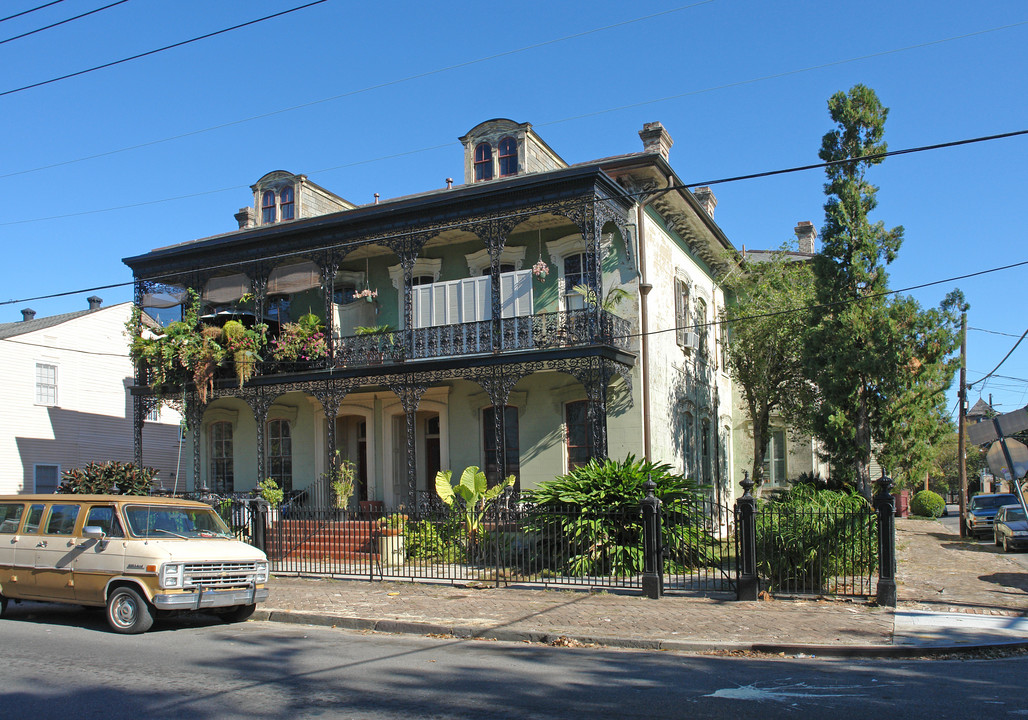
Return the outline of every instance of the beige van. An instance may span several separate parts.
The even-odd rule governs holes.
[[[6,612],[9,600],[32,600],[104,607],[110,627],[118,633],[142,633],[150,628],[158,611],[211,610],[230,623],[245,620],[254,612],[257,603],[266,599],[269,568],[265,553],[234,538],[226,525],[207,503],[158,497],[59,494],[0,496],[0,617]]]

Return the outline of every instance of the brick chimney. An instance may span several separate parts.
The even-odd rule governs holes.
[[[102,302],[102,298],[94,295],[87,298],[88,306],[88,310],[97,310],[101,308]]]
[[[672,139],[660,122],[645,123],[639,134],[643,142],[644,152],[649,153],[660,153],[667,160],[669,156],[669,152],[674,143]]]
[[[33,320],[36,315],[36,311],[30,308],[26,308],[21,310],[23,317],[23,322],[27,322]]]
[[[251,207],[243,207],[234,216],[238,223],[239,229],[245,229],[255,227],[255,210]]]
[[[717,200],[713,192],[710,187],[705,186],[694,189],[693,194],[705,212],[712,218],[717,204]]]
[[[815,243],[817,236],[816,230],[810,221],[800,221],[794,229],[798,241],[800,253],[813,254],[816,252]]]

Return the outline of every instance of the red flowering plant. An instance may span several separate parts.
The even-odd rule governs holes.
[[[284,362],[311,361],[322,359],[328,357],[328,345],[321,320],[315,315],[308,313],[294,323],[287,323],[283,325],[277,338],[271,342],[272,356],[275,360]]]

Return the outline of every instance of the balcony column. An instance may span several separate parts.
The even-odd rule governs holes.
[[[267,297],[268,282],[271,270],[261,263],[248,270],[246,273],[250,280],[251,290],[254,296],[255,318],[255,323],[259,324],[264,322]],[[266,335],[261,342],[267,342]]]
[[[602,233],[603,220],[598,217],[594,208],[590,208],[587,221],[585,237],[587,250],[586,255],[585,281],[592,293],[595,300],[591,309],[589,324],[591,342],[598,342],[601,326],[601,319],[603,300],[603,292],[601,248],[600,240]]]
[[[406,450],[408,466],[407,470],[408,480],[408,507],[412,512],[417,510],[417,478],[416,455],[416,412],[422,396],[427,389],[427,385],[417,383],[414,375],[408,375],[399,380],[386,385],[397,395],[406,414]]]
[[[329,357],[334,363],[335,356],[334,323],[333,305],[334,299],[334,283],[336,274],[338,270],[338,263],[334,258],[330,257],[323,260],[319,263],[320,282],[324,298],[326,339]]]

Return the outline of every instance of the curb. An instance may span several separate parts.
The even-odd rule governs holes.
[[[378,620],[282,610],[257,610],[250,619],[254,620],[396,634],[449,636],[459,639],[475,639],[534,644],[599,646],[611,648],[691,653],[746,652],[774,655],[844,658],[905,658],[970,653],[996,649],[1011,650],[1028,649],[1028,640],[1018,640],[956,645],[822,645],[791,643],[748,643],[629,638],[610,636],[562,635],[533,631],[522,631],[394,620]]]

